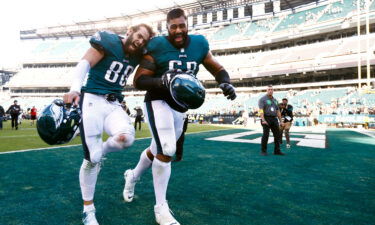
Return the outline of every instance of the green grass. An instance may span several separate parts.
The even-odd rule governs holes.
[[[170,206],[179,222],[184,225],[317,225],[330,225],[334,224],[347,225],[362,225],[374,224],[375,218],[375,141],[370,137],[351,131],[334,129],[327,132],[327,149],[319,149],[296,146],[296,142],[292,142],[292,150],[282,149],[288,154],[283,157],[271,155],[265,157],[259,155],[260,145],[247,143],[208,141],[207,138],[236,133],[245,131],[240,129],[227,130],[188,134],[186,138],[183,162],[172,163],[172,172],[167,194]],[[82,151],[80,146],[73,146],[69,148],[0,154],[0,225],[42,225],[80,224],[82,205],[78,179],[78,173],[82,160]],[[136,141],[132,147],[124,151],[109,154],[100,173],[96,189],[95,202],[99,223],[109,225],[155,225],[153,211],[154,199],[151,171],[147,171],[136,186],[135,200],[131,203],[126,203],[122,200],[123,172],[137,164],[140,154],[150,143],[150,139],[141,139]]]
[[[12,130],[10,121],[3,122],[3,130],[0,130],[0,152],[28,149],[40,148],[51,147],[51,146],[42,141],[38,135],[35,124],[31,126],[30,121],[28,120],[23,120],[19,126],[19,130]],[[228,128],[216,126],[209,125],[189,124],[187,133],[194,132],[198,132],[211,130],[215,130],[228,129]],[[136,138],[151,137],[147,124],[142,123],[142,129],[136,131]],[[80,144],[82,143],[80,137],[76,137],[75,139],[68,143],[64,145],[59,145],[62,146]],[[105,139],[109,136],[105,135],[102,137]]]

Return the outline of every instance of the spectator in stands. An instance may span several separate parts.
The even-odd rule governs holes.
[[[143,116],[143,112],[140,106],[135,107],[134,109],[136,112],[136,114],[134,126],[135,130],[137,130],[137,124],[139,124],[139,130],[141,130],[141,124]]]
[[[36,110],[35,106],[33,106],[30,111],[31,126],[32,125],[34,125],[34,121],[36,120],[37,114],[37,108]]]
[[[282,138],[284,129],[285,131],[285,136],[287,144],[286,143],[286,148],[290,148],[290,140],[289,131],[291,127],[293,119],[293,106],[288,104],[288,99],[284,98],[283,97],[282,102],[280,105],[280,111],[283,123],[281,124],[280,129],[280,144],[282,144]]]
[[[0,130],[4,129],[3,128],[3,121],[2,123],[3,120],[4,115],[5,117],[5,112],[3,107],[0,105]]]
[[[121,103],[121,106],[126,113],[130,116],[131,113],[130,110],[126,104],[126,102],[124,99]]]
[[[13,130],[14,128],[17,130],[18,130],[18,118],[20,114],[21,110],[21,109],[20,105],[16,104],[18,103],[17,100],[14,100],[14,104],[10,106],[8,110],[7,109],[7,113],[11,115],[11,124]]]
[[[274,154],[277,155],[286,155],[280,151],[280,138],[279,123],[277,119],[278,118],[281,126],[284,126],[283,122],[281,119],[281,114],[279,109],[277,100],[273,96],[273,86],[268,86],[267,90],[267,94],[260,98],[258,104],[259,108],[259,112],[263,129],[263,134],[261,144],[261,155],[266,156],[267,154],[267,145],[269,136],[269,132],[271,128],[274,138],[274,145],[275,143]]]

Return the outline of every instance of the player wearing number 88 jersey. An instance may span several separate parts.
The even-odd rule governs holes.
[[[142,49],[137,50],[132,54],[127,53],[123,50],[125,47],[122,38],[116,34],[106,31],[98,32],[90,38],[90,45],[97,50],[103,52],[105,56],[93,67],[90,70],[87,82],[82,89],[84,92],[102,95],[109,94],[114,94],[118,97],[120,97],[129,75],[133,72],[135,67],[139,64],[140,59],[142,55],[140,51]]]
[[[74,73],[72,85],[70,91],[64,95],[64,102],[68,104],[72,103],[80,106],[82,114],[82,121],[80,125],[80,130],[84,155],[84,159],[80,168],[79,177],[84,208],[83,211],[83,224],[97,225],[98,223],[95,217],[95,208],[93,203],[96,181],[100,168],[100,164],[103,158],[107,153],[112,152],[119,151],[132,145],[134,138],[134,128],[131,123],[129,116],[123,110],[120,103],[123,97],[121,93],[126,83],[128,76],[132,73],[139,62],[143,52],[143,48],[153,35],[153,30],[147,25],[142,24],[129,28],[125,38],[110,32],[97,32],[90,40],[91,48],[89,48],[83,58],[77,65]],[[110,136],[103,144],[102,137],[103,130]],[[86,74],[87,76],[87,82],[83,85]]]

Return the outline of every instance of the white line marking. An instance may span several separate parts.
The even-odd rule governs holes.
[[[363,130],[353,129],[349,129],[351,130],[365,135],[375,138],[375,132],[373,131]]]
[[[299,133],[291,132],[291,136],[290,140],[293,141],[298,141],[297,145],[300,146],[318,148],[325,148],[325,140],[326,138],[324,134]],[[226,135],[224,135],[216,137],[206,138],[206,140],[217,141],[231,142],[248,143],[257,144],[261,144],[261,141],[262,137],[258,137],[251,139],[243,139],[242,137],[248,136],[256,134],[260,134],[264,133],[257,130],[255,131],[250,131],[237,133]],[[267,143],[273,143],[273,139],[269,138]],[[305,136],[301,138],[294,136]],[[274,136],[271,133],[270,137]]]
[[[16,150],[12,151],[0,152],[0,156],[2,154],[6,154],[22,152],[37,151],[43,150],[47,150],[61,148],[66,148],[79,146],[82,144],[77,144],[75,145],[60,146],[52,147],[38,148],[34,149]],[[191,134],[203,133],[208,132],[213,132],[227,130],[231,130],[229,129],[219,129],[217,130],[209,130],[205,131],[195,132],[186,133],[186,135]],[[145,137],[141,138],[137,138],[136,140],[139,140],[151,138],[152,137]]]
[[[11,151],[5,152],[0,152],[0,154],[8,154],[13,153],[24,152],[33,151],[46,150],[50,149],[65,148],[77,146],[79,146],[82,144],[78,144],[74,145],[60,146],[54,147],[38,148],[34,149],[18,150]]]
[[[24,137],[39,136],[37,135],[13,135],[11,136],[1,136],[0,139],[9,138]]]

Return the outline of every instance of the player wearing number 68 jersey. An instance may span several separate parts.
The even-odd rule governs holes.
[[[64,95],[64,103],[70,104],[80,105],[82,113],[82,121],[80,125],[80,130],[84,155],[84,159],[79,172],[79,177],[84,207],[83,212],[83,224],[98,225],[95,215],[95,208],[93,202],[96,182],[100,167],[101,160],[107,153],[112,152],[119,151],[132,145],[134,138],[134,130],[129,117],[123,110],[120,103],[123,99],[122,92],[128,78],[138,64],[142,56],[144,46],[153,35],[153,30],[147,25],[141,24],[129,28],[125,37],[109,32],[99,32],[92,36],[90,40],[91,46],[82,59],[77,65],[75,69],[72,86],[69,92]],[[110,136],[103,144],[102,137],[103,130]],[[84,81],[87,74],[87,80],[84,85]]]
[[[134,76],[134,84],[136,88],[147,91],[145,98],[145,107],[146,117],[153,137],[150,146],[144,150],[136,167],[125,171],[125,185],[123,193],[124,200],[128,202],[132,202],[134,195],[135,185],[145,171],[151,167],[153,176],[153,181],[156,200],[154,211],[156,222],[162,225],[179,225],[180,223],[176,220],[172,214],[167,201],[167,189],[171,173],[171,161],[176,151],[176,142],[182,134],[185,114],[190,106],[177,101],[173,91],[174,83],[181,73],[185,73],[184,77],[189,77],[189,85],[184,85],[181,78],[178,86],[186,92],[180,94],[188,97],[185,103],[197,98],[195,96],[204,96],[201,94],[202,88],[197,88],[201,85],[194,81],[201,64],[212,74],[226,97],[233,101],[236,97],[235,88],[231,85],[229,75],[223,67],[214,58],[209,49],[209,44],[203,35],[188,35],[188,30],[187,17],[182,9],[177,8],[168,12],[167,17],[167,22],[168,36],[161,36],[151,39],[147,45],[147,54],[145,54]]]

